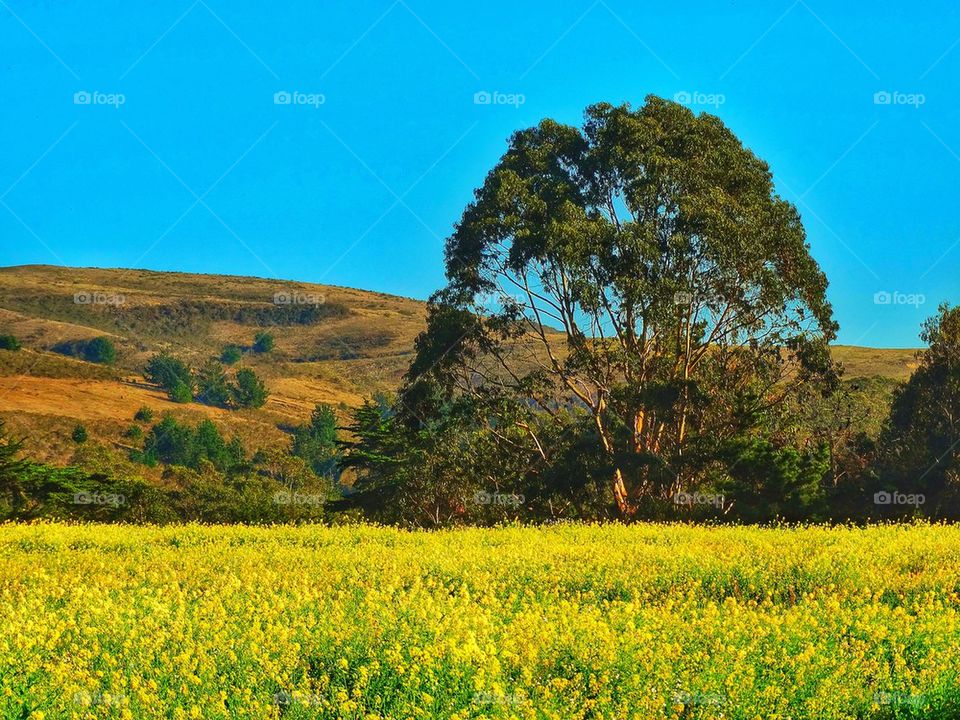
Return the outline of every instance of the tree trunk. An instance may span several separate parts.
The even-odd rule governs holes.
[[[630,518],[634,514],[634,510],[629,501],[625,484],[621,470],[618,468],[614,471],[612,488],[620,516],[624,519]]]

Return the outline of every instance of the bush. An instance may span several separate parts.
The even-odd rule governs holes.
[[[242,359],[242,350],[236,345],[231,344],[224,347],[221,354],[220,361],[227,365],[232,365],[238,362]]]
[[[238,439],[227,443],[211,420],[203,420],[195,428],[179,423],[172,416],[167,416],[151,429],[145,440],[143,453],[137,458],[149,465],[159,462],[169,465],[177,465],[198,469],[203,461],[211,462],[218,471],[228,471],[243,462],[244,458],[243,448]]]
[[[169,396],[172,401],[178,403],[188,403],[192,401],[193,395],[191,387],[185,383],[181,382],[178,382],[169,393]]]
[[[149,360],[144,373],[147,380],[161,387],[166,390],[174,402],[190,402],[192,398],[194,381],[189,368],[184,362],[168,353],[164,352],[154,356]]]
[[[74,442],[78,444],[81,444],[87,441],[88,437],[87,431],[85,427],[81,424],[77,424],[72,432],[71,437]]]
[[[236,377],[236,385],[231,387],[232,400],[238,407],[251,408],[258,408],[264,405],[268,396],[268,392],[264,384],[252,369],[245,368],[238,371]]]
[[[274,338],[272,334],[265,332],[260,332],[255,335],[253,348],[256,353],[266,353],[271,351],[274,347]]]
[[[135,440],[139,440],[143,437],[143,433],[142,428],[138,425],[131,425],[124,433],[125,437]]]
[[[321,477],[335,478],[339,455],[336,415],[330,405],[318,404],[313,411],[310,423],[295,429],[291,451],[293,455],[299,457],[308,462],[315,474]]]
[[[18,339],[12,335],[0,335],[0,349],[15,351],[21,349],[21,345]]]
[[[89,341],[84,345],[82,353],[84,359],[91,362],[110,365],[114,363],[116,359],[116,351],[113,343],[108,337],[98,337]]]
[[[134,416],[134,421],[148,423],[152,421],[154,416],[152,409],[144,405],[138,409]]]
[[[226,406],[231,396],[230,388],[222,365],[215,360],[209,360],[200,370],[197,377],[197,400],[205,404],[222,407]]]

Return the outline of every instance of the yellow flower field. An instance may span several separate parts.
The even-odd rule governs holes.
[[[374,527],[294,528],[7,525],[0,527],[0,717],[5,718],[447,718],[611,718],[960,718],[960,528],[945,526],[775,529],[694,527],[657,525],[482,529],[419,533]]]

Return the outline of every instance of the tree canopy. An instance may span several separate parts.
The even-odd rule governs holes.
[[[477,191],[445,246],[447,286],[431,297],[427,329],[420,337],[401,400],[410,422],[421,422],[454,397],[469,396],[482,405],[481,422],[507,444],[518,442],[505,433],[503,403],[512,404],[510,425],[523,431],[528,447],[548,465],[555,450],[545,443],[546,426],[582,417],[575,431],[597,449],[594,472],[603,473],[620,515],[629,517],[646,498],[670,498],[719,460],[718,445],[749,432],[770,434],[761,416],[803,382],[832,377],[827,345],[837,331],[825,293],[827,280],[810,253],[797,209],[777,195],[768,166],[747,149],[719,119],[652,96],[639,108],[601,104],[588,107],[581,129],[548,120],[513,135],[508,149]]]

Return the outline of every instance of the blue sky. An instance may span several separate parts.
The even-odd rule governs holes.
[[[853,4],[820,0],[643,4],[612,0],[543,3],[398,1],[257,3],[215,0],[66,3],[0,0],[0,265],[39,263],[244,274],[338,284],[424,298],[443,284],[442,242],[513,131],[547,117],[578,124],[585,106],[598,101],[641,103],[647,93],[686,100],[721,117],[773,169],[779,192],[799,207],[816,258],[828,276],[842,343],[895,347],[917,346],[919,325],[943,301],[960,302],[960,219],[956,210],[960,177],[960,7],[951,2],[870,4],[869,13]],[[523,102],[475,104],[480,91],[522,96]],[[277,92],[299,93],[290,104],[275,104]]]

